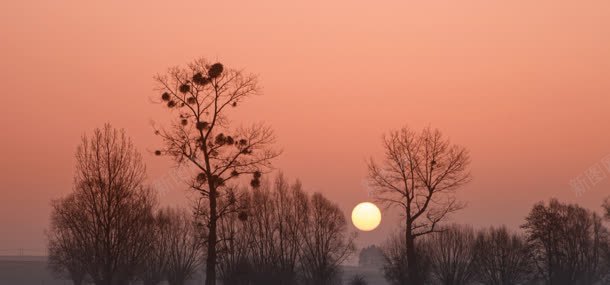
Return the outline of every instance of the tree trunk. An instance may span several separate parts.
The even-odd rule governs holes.
[[[209,223],[208,246],[207,250],[206,271],[206,280],[205,285],[216,285],[216,250],[217,238],[216,227],[217,221],[216,188],[210,187],[209,203],[210,207],[210,219]]]
[[[407,222],[407,225],[405,233],[406,245],[407,261],[408,269],[407,267],[408,277],[408,285],[424,285],[420,277],[420,273],[418,270],[418,264],[416,251],[415,246],[415,238],[412,232],[412,226],[410,222]]]

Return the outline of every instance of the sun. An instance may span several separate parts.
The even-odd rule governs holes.
[[[381,218],[381,213],[378,207],[372,203],[368,202],[364,202],[359,204],[353,209],[351,217],[352,217],[352,221],[355,227],[362,231],[371,231],[375,229],[380,224]]]

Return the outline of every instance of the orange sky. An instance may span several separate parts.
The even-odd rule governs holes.
[[[258,74],[265,94],[244,104],[234,119],[269,122],[276,131],[284,154],[275,164],[291,177],[300,177],[308,191],[319,191],[341,204],[347,215],[355,204],[368,198],[362,182],[365,175],[365,158],[379,153],[381,133],[407,124],[418,129],[429,124],[471,150],[474,181],[463,189],[462,197],[470,206],[455,216],[454,221],[481,226],[504,223],[514,228],[520,224],[534,202],[554,197],[599,209],[602,197],[610,195],[610,175],[578,198],[567,183],[610,154],[610,1],[271,1],[120,1],[11,1],[0,6],[0,81],[2,89],[0,167],[0,250],[21,248],[44,249],[43,229],[48,225],[49,201],[71,191],[74,151],[81,135],[106,122],[126,129],[145,156],[150,178],[167,176],[171,164],[148,153],[161,143],[151,132],[150,120],[165,121],[166,111],[151,102],[154,74],[201,56]],[[386,219],[377,231],[360,234],[359,245],[381,242],[396,224]],[[164,203],[171,204],[184,200],[184,190],[177,189],[163,195]]]

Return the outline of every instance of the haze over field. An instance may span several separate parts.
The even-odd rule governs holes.
[[[283,153],[274,165],[291,178],[300,178],[307,192],[320,191],[349,213],[356,204],[370,199],[364,182],[367,158],[381,154],[381,134],[406,124],[418,129],[431,125],[471,151],[473,180],[459,196],[470,204],[454,216],[454,221],[480,226],[503,223],[515,229],[535,202],[553,197],[597,210],[610,191],[610,178],[604,177],[577,197],[569,183],[597,165],[607,175],[610,167],[602,163],[610,154],[610,80],[609,1],[572,2],[565,1],[501,2],[497,1],[424,2],[384,1],[375,3],[360,1],[260,1],[239,4],[220,1],[183,1],[169,5],[160,1],[114,1],[91,3],[72,1],[13,1],[0,8],[0,81],[2,86],[0,168],[0,249],[38,249],[44,254],[45,242],[43,231],[48,225],[49,201],[71,192],[75,150],[82,134],[107,122],[126,130],[143,153],[151,182],[168,176],[172,161],[151,154],[162,143],[154,136],[150,122],[168,117],[167,113],[149,100],[157,97],[152,76],[172,66],[203,56],[258,74],[265,95],[251,99],[234,115],[235,121],[266,121],[275,131]],[[397,226],[395,217],[384,218],[378,230],[359,234],[358,245],[378,244]],[[163,204],[185,204],[185,187],[162,194]]]

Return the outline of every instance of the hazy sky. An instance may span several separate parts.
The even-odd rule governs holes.
[[[463,189],[461,197],[470,204],[452,220],[477,226],[505,224],[516,229],[535,202],[553,197],[598,209],[603,197],[610,195],[610,169],[601,169],[606,176],[578,198],[570,188],[570,180],[584,174],[610,154],[610,1],[205,1],[29,1],[9,1],[0,5],[0,78],[2,98],[0,105],[0,250],[21,248],[42,250],[45,246],[43,231],[48,224],[49,201],[71,191],[75,149],[82,134],[107,122],[126,129],[144,155],[151,181],[172,174],[169,161],[150,154],[161,142],[151,133],[150,121],[166,122],[167,111],[149,101],[154,96],[152,75],[201,56],[258,74],[265,93],[242,105],[234,120],[247,122],[266,121],[275,128],[283,154],[275,165],[291,178],[299,177],[308,191],[319,191],[340,204],[348,216],[354,204],[369,199],[363,181],[366,174],[365,159],[381,152],[380,137],[385,131],[407,125],[418,129],[431,124],[471,151],[474,181]],[[397,223],[385,219],[377,231],[360,234],[359,245],[381,242]],[[162,195],[164,204],[184,203],[185,189],[176,189]]]

